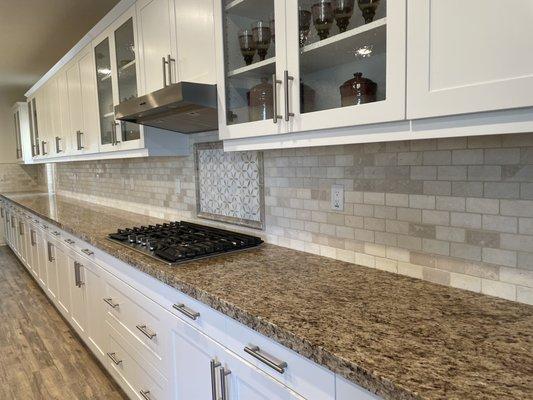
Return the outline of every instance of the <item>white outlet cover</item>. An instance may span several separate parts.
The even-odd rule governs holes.
[[[337,211],[343,211],[344,209],[344,186],[342,185],[332,185],[331,190],[331,209]]]

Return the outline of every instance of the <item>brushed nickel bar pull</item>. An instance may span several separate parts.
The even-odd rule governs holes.
[[[45,150],[45,146],[47,142],[43,141],[41,143],[42,150],[42,154],[43,156],[48,154]]]
[[[116,353],[112,352],[108,353],[107,352],[108,357],[112,360],[115,365],[118,365],[122,363],[122,360],[117,359],[116,357]]]
[[[172,85],[173,81],[172,80],[172,72],[171,63],[176,61],[174,58],[173,59],[169,53],[167,56],[167,62],[166,60],[168,70],[169,84],[170,85]]]
[[[52,262],[56,259],[52,256],[52,250],[53,244],[49,242],[47,242],[48,257],[48,261],[51,262]]]
[[[275,73],[272,76],[273,101],[273,123],[277,125],[278,119],[282,119],[283,117],[282,115],[278,115],[278,109],[277,105],[278,105],[277,85],[282,83],[282,81],[278,80]]]
[[[57,136],[55,137],[56,153],[58,153],[62,152],[62,149],[61,151],[60,146],[59,144],[62,139],[62,138]]]
[[[289,122],[290,118],[290,117],[294,117],[294,112],[293,114],[290,110],[290,106],[289,85],[289,81],[294,81],[294,77],[290,76],[287,70],[284,71],[285,93],[285,121]]]
[[[150,391],[148,390],[140,390],[140,394],[143,398],[143,399],[147,400],[151,400],[150,395],[149,397]]]
[[[167,73],[166,66],[167,62],[165,58],[166,57],[162,57],[162,61],[163,75],[163,87],[167,87]]]
[[[77,150],[83,150],[84,148],[84,146],[82,144],[82,138],[83,132],[79,131],[76,131],[77,139]]]
[[[64,240],[67,244],[71,245],[75,244],[75,241],[74,241],[70,239],[66,239]]]
[[[86,249],[82,249],[81,251],[85,254],[89,256],[95,255],[94,254],[94,252],[90,251],[92,250]]]
[[[217,391],[216,378],[215,373],[216,375],[216,369],[221,366],[220,362],[219,362],[214,359],[210,361],[211,380],[212,400],[218,400],[217,397]]]
[[[174,304],[172,307],[186,316],[191,319],[194,320],[198,319],[200,317],[200,313],[193,310],[187,307],[183,304]]]
[[[258,346],[245,346],[244,351],[265,364],[282,375],[287,367],[287,363],[283,361],[278,360],[262,352]]]
[[[11,225],[12,229],[15,229],[15,220],[14,216],[11,216]]]
[[[56,231],[53,231],[52,234],[57,237],[58,236],[60,236],[60,232]]]
[[[105,298],[102,300],[114,309],[118,308],[119,306],[119,304],[117,303],[113,303],[112,298]]]
[[[81,269],[82,265],[79,262],[75,261],[74,263],[75,281],[75,285],[79,288],[81,288],[83,284],[82,280],[81,279]]]
[[[4,208],[0,208],[1,218],[4,219]]]
[[[231,374],[231,371],[225,368],[221,368],[220,373],[221,393],[221,400],[227,400],[227,396],[226,377],[227,375]]]
[[[148,329],[146,324],[142,325],[136,325],[136,328],[140,331],[147,337],[151,340],[152,340],[156,337],[156,333],[154,332],[150,332]]]
[[[19,234],[20,236],[24,236],[24,227],[22,222],[20,220],[19,223]]]
[[[35,247],[36,243],[35,238],[35,232],[32,228],[30,231],[30,238],[31,246],[34,247]]]

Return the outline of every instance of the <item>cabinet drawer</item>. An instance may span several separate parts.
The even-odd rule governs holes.
[[[164,377],[146,361],[142,357],[128,341],[115,330],[109,323],[107,327],[109,333],[106,354],[108,361],[107,365],[111,373],[130,398],[144,400],[162,400],[171,399],[170,386],[168,380]]]
[[[107,304],[106,320],[121,332],[142,356],[166,376],[169,374],[171,358],[169,348],[170,333],[164,322],[165,310],[141,293],[109,273],[105,273],[105,296],[102,300]]]
[[[236,354],[273,378],[308,399],[335,400],[335,377],[334,373],[274,341],[233,320],[228,319],[226,326],[228,334],[228,338],[225,345]]]

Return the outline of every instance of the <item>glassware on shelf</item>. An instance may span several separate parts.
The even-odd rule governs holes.
[[[249,120],[254,121],[271,119],[273,115],[273,90],[272,85],[268,83],[268,78],[261,78],[261,83],[251,88],[249,95]]]
[[[244,58],[246,65],[252,64],[254,55],[255,55],[256,51],[255,43],[254,43],[252,31],[248,29],[241,29],[238,35],[241,52]]]
[[[343,107],[368,103],[376,101],[377,88],[377,84],[368,78],[365,78],[361,72],[354,73],[354,78],[350,79],[340,86],[341,102],[341,106]]]
[[[336,22],[340,32],[345,32],[349,26],[350,20],[353,14],[355,2],[355,0],[333,0],[333,11]]]
[[[269,27],[270,25],[272,43],[275,43],[275,15],[273,14],[271,14],[269,20]]]
[[[258,21],[253,24],[252,31],[253,41],[257,50],[257,52],[261,61],[265,60],[271,41],[271,32],[270,28],[267,24],[262,21]]]
[[[312,6],[313,21],[318,34],[321,40],[326,39],[329,35],[330,30],[333,24],[334,19],[333,12],[333,8],[330,0],[320,0]]]
[[[310,11],[299,8],[299,41],[300,47],[304,46],[308,38],[309,33],[311,24],[311,17],[312,15]]]
[[[375,16],[377,7],[379,6],[380,0],[358,0],[358,5],[361,11],[362,11],[362,15],[365,21],[365,23],[369,23],[373,21],[374,17]]]

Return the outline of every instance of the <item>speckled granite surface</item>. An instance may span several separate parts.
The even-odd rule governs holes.
[[[106,240],[106,234],[119,228],[161,221],[153,218],[60,197],[32,194],[22,195],[5,194],[7,198],[140,270],[180,290],[341,375],[387,399],[533,399],[533,307],[434,284],[275,246],[266,245],[250,251],[221,256],[173,267],[158,262]]]

